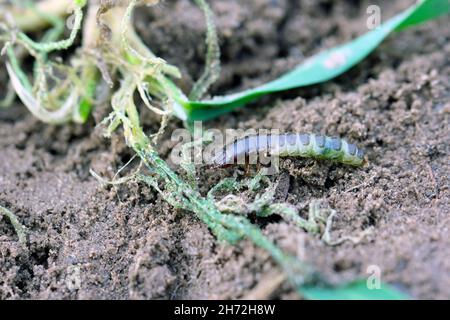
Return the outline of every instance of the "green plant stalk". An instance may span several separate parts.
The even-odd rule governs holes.
[[[16,97],[16,94],[14,90],[10,84],[5,95],[0,101],[0,108],[7,108],[12,105],[13,102]]]
[[[6,52],[12,68],[26,91],[31,92],[32,92],[32,86],[27,76],[20,67],[19,63],[14,52],[14,49],[10,46],[8,46]]]
[[[406,300],[411,299],[407,295],[397,290],[391,286],[385,283],[380,283],[378,288],[369,288],[366,280],[358,280],[343,285],[337,286],[307,285],[303,286],[299,291],[300,295],[307,299],[314,300],[393,300]]]
[[[198,100],[202,98],[212,84],[219,78],[221,69],[220,62],[220,46],[219,46],[217,33],[214,21],[214,14],[208,4],[205,0],[194,0],[198,7],[203,10],[206,19],[207,31],[206,43],[207,47],[205,69],[202,75],[194,85],[189,96],[189,100]]]
[[[42,53],[48,53],[52,51],[66,49],[70,47],[73,43],[77,35],[82,23],[83,15],[82,9],[86,4],[86,0],[74,0],[75,6],[75,16],[74,25],[70,33],[69,38],[63,40],[57,41],[52,41],[40,43],[36,42],[26,35],[25,33],[21,32],[18,33],[18,38],[21,40],[31,48]]]
[[[96,91],[97,86],[100,79],[100,75],[95,65],[91,64],[87,64],[83,69],[82,79],[85,87],[85,91],[83,94],[76,113],[74,116],[74,122],[85,123],[88,119],[92,109]]]
[[[60,36],[64,33],[65,24],[63,19],[56,15],[54,15],[41,11],[36,4],[30,2],[29,7],[32,12],[35,12],[45,20],[49,22],[53,27],[46,31],[42,39],[41,43],[55,43]],[[34,76],[38,78],[39,68],[39,64],[35,60],[34,69]],[[40,52],[41,57],[41,61],[48,61],[48,52],[44,52]]]

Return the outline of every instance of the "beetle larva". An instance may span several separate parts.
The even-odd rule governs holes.
[[[212,167],[224,167],[236,164],[254,164],[248,160],[252,155],[255,160],[255,155],[259,155],[264,154],[268,156],[291,157],[301,157],[319,159],[337,162],[354,166],[360,166],[364,164],[364,154],[362,150],[355,145],[350,143],[343,139],[336,137],[331,137],[322,135],[298,133],[288,133],[277,135],[259,135],[249,136],[239,139],[224,147],[222,151],[212,160]]]

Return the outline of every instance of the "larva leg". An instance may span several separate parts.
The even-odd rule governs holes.
[[[244,165],[244,175],[247,177],[251,176],[250,175],[250,165],[247,160],[246,163]]]
[[[257,166],[257,172],[259,173],[261,170],[261,165],[259,161],[256,166]]]

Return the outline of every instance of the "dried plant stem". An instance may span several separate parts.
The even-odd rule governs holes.
[[[214,14],[206,0],[195,0],[195,2],[204,13],[206,20],[207,32],[206,43],[207,49],[205,65],[205,70],[201,76],[194,85],[190,94],[189,98],[194,101],[199,100],[202,98],[212,84],[219,78],[221,69],[220,56],[221,56],[217,33],[214,21]]]
[[[8,218],[13,226],[18,236],[19,240],[20,243],[24,245],[26,244],[26,236],[25,229],[21,224],[15,215],[9,210],[2,206],[0,206],[0,212]]]

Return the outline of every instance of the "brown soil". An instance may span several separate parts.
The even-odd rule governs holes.
[[[383,279],[416,298],[450,298],[450,189],[450,31],[448,17],[393,36],[366,60],[348,73],[329,83],[262,99],[245,108],[206,124],[210,127],[229,128],[278,128],[284,131],[309,131],[346,137],[358,143],[368,154],[369,164],[361,169],[289,159],[283,162],[285,189],[284,196],[306,214],[308,204],[316,198],[338,212],[332,235],[336,237],[345,235],[356,236],[371,227],[372,232],[355,245],[349,242],[333,247],[325,245],[319,238],[278,219],[257,219],[266,234],[286,250],[313,264],[335,283],[366,276],[367,266],[380,266]],[[104,188],[88,173],[91,167],[100,174],[110,178],[132,155],[118,133],[112,140],[104,140],[95,125],[106,111],[100,108],[88,125],[48,126],[34,119],[21,104],[0,112],[0,204],[15,212],[29,233],[28,249],[21,248],[10,222],[0,216],[0,299],[27,298],[113,299],[234,298],[248,297],[262,283],[272,281],[277,267],[264,251],[245,241],[234,247],[218,243],[207,228],[192,213],[172,209],[156,192],[134,182],[115,188]],[[224,93],[259,84],[287,70],[312,54],[352,38],[365,31],[365,11],[370,1],[349,1],[337,3],[330,0],[313,1],[263,0],[213,0],[212,4],[218,19],[224,67],[222,76],[212,93]],[[188,0],[164,2],[156,8],[140,10],[135,24],[148,45],[160,56],[180,67],[186,77],[179,84],[187,90],[202,70],[204,22],[199,10]],[[384,20],[414,2],[399,0],[380,3]],[[288,284],[283,284],[267,297],[274,298],[298,298]],[[232,169],[211,178],[202,178],[202,188],[206,190]],[[161,154],[167,155],[171,145],[168,136],[160,145]],[[147,116],[146,124],[152,128],[156,122]],[[173,121],[170,128],[180,127],[181,123]],[[302,244],[307,249],[302,255],[298,249]]]

